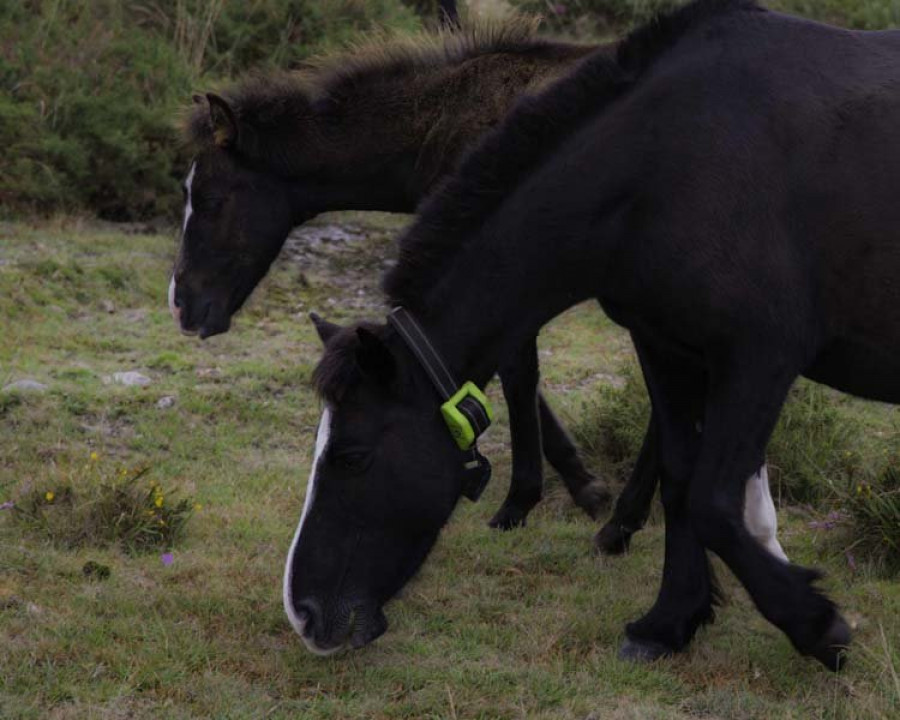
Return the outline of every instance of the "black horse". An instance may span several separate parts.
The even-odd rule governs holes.
[[[763,10],[748,0],[700,0],[631,34],[614,59],[598,54],[546,93],[519,106],[425,205],[401,245],[401,261],[385,280],[386,292],[402,310],[388,325],[364,324],[323,332],[327,347],[314,377],[326,403],[306,508],[289,555],[286,577],[291,619],[309,646],[322,650],[367,643],[386,628],[382,607],[418,569],[472,478],[473,449],[461,450],[448,428],[458,433],[459,418],[441,421],[445,395],[425,368],[447,367],[447,375],[481,388],[512,352],[564,309],[592,296],[634,336],[656,415],[667,536],[660,596],[648,614],[627,626],[623,657],[646,659],[680,651],[714,614],[717,592],[706,551],[719,555],[749,592],[759,611],[787,635],[797,650],[838,669],[851,632],[832,602],[814,584],[818,573],[777,559],[753,538],[742,521],[745,478],[758,467],[790,386],[800,374],[865,398],[900,403],[900,209],[895,190],[900,163],[900,32],[855,33]],[[467,383],[465,416],[475,426],[481,401]],[[427,342],[410,332],[410,317],[417,321]],[[435,348],[439,363],[421,352],[426,345]]]
[[[313,73],[273,79],[253,78],[229,90],[228,100],[215,96],[200,99],[187,127],[197,157],[185,183],[186,204],[183,245],[170,289],[170,301],[183,329],[208,336],[229,328],[231,315],[257,285],[280,250],[291,227],[326,211],[352,208],[412,212],[429,190],[456,165],[462,153],[490,128],[502,120],[519,97],[533,93],[576,66],[593,48],[535,40],[531,22],[519,21],[500,27],[475,27],[464,34],[382,45],[330,59]],[[490,522],[493,527],[508,528],[523,524],[542,492],[541,444],[549,463],[558,470],[577,505],[596,518],[609,501],[607,488],[586,470],[568,436],[539,394],[540,431],[533,408],[538,359],[532,343],[500,372],[509,409],[513,449],[513,470],[508,497]],[[612,517],[597,535],[597,548],[610,554],[622,552],[647,517],[658,479],[658,462],[651,432]],[[775,534],[776,519],[764,467],[748,484],[748,526],[777,554],[784,556]],[[453,3],[444,2],[444,17],[458,24]]]
[[[272,78],[250,77],[221,96],[196,97],[197,105],[188,122],[188,137],[196,156],[185,183],[186,206],[182,245],[170,288],[170,302],[183,330],[206,337],[228,330],[231,317],[263,277],[293,228],[326,211],[354,209],[412,213],[429,190],[456,165],[464,150],[505,117],[517,97],[534,92],[571,68],[595,48],[536,40],[534,21],[518,20],[499,26],[475,26],[469,32],[396,39],[323,60],[312,71]],[[538,395],[536,412],[537,357],[533,342],[500,370],[509,410],[513,450],[513,470],[508,497],[489,523],[505,530],[522,524],[543,493],[541,446],[549,462],[559,473],[576,504],[594,518],[608,507],[611,497],[606,484],[587,471],[571,440],[543,398]],[[615,524],[638,527],[646,516],[655,485],[651,480],[647,502]],[[441,2],[441,12],[447,23],[458,24],[453,3]]]

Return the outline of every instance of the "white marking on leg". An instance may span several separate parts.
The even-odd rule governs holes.
[[[172,316],[176,322],[180,325],[180,319],[181,311],[175,304],[175,297],[176,285],[174,277],[172,275],[168,290],[168,305]]]
[[[764,464],[759,471],[748,479],[745,492],[744,522],[749,533],[774,556],[785,562],[789,562],[788,558],[777,538],[777,516],[769,485],[767,466]]]
[[[314,458],[306,492],[306,496],[299,523],[294,535],[285,566],[283,589],[283,602],[285,611],[294,630],[300,635],[308,649],[315,654],[326,655],[339,651],[340,647],[324,650],[320,648],[310,639],[304,636],[305,621],[297,616],[293,603],[292,592],[293,562],[294,554],[298,545],[304,525],[315,499],[316,486],[320,461],[327,448],[331,429],[331,408],[326,405],[319,423],[317,434]]]

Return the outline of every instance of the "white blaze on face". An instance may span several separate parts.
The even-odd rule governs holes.
[[[326,650],[319,649],[311,640],[304,636],[305,621],[297,616],[292,597],[292,583],[294,560],[294,555],[300,539],[304,524],[315,500],[316,486],[319,474],[319,467],[320,461],[327,449],[330,435],[332,418],[330,407],[326,405],[319,423],[316,440],[315,452],[303,507],[299,523],[294,535],[287,559],[285,568],[283,586],[283,602],[285,611],[294,630],[299,634],[310,651],[320,655],[326,655],[335,652],[341,648]]]
[[[182,233],[182,243],[184,242],[190,218],[193,214],[192,199],[192,185],[196,169],[196,161],[191,166],[187,177],[185,181],[186,201],[184,215]],[[175,300],[176,283],[173,275],[170,281],[168,292],[168,304],[171,313],[176,322],[180,324],[180,308],[176,307]]]
[[[187,231],[188,223],[193,213],[192,202],[192,184],[196,169],[196,161],[191,166],[187,177],[185,181],[186,199],[185,211],[184,215],[182,235],[182,241]]]
[[[764,464],[759,471],[748,479],[745,492],[744,523],[749,533],[774,556],[785,562],[789,562],[788,558],[777,538],[777,516],[769,485],[767,466]]]

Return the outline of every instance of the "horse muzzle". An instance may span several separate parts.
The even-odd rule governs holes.
[[[295,609],[295,617],[301,626],[297,629],[306,648],[315,655],[328,656],[347,648],[358,649],[369,644],[386,632],[389,623],[380,607],[365,605],[360,605],[340,613],[338,617],[330,619],[317,601],[309,599],[298,603]]]

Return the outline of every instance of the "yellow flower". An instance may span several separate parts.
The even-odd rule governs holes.
[[[164,500],[162,495],[157,495],[155,499],[154,503],[157,508],[161,508],[163,505]]]
[[[93,450],[90,454],[90,460],[95,462],[99,460],[99,456],[97,452]]]
[[[202,510],[203,506],[201,503],[195,503],[193,507],[195,511],[199,511]]]
[[[121,471],[121,473],[122,477],[126,477],[128,473],[128,470],[125,468],[124,467]]]
[[[55,497],[55,493],[52,491],[47,491],[45,494],[45,499],[48,503],[53,501]]]

